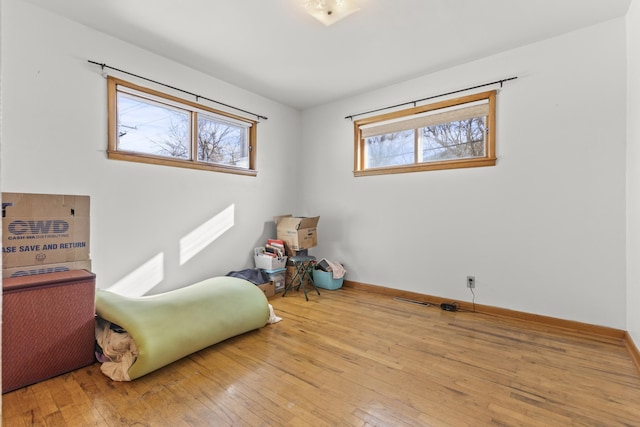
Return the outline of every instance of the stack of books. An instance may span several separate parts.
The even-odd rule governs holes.
[[[264,248],[265,248],[265,254],[270,255],[279,259],[283,259],[286,255],[284,243],[282,240],[276,239],[268,239],[266,244]]]

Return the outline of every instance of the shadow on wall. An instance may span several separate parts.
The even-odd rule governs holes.
[[[180,239],[179,245],[180,265],[182,266],[234,226],[235,220],[235,204],[228,207],[202,224]],[[144,263],[107,289],[121,295],[132,297],[142,296],[161,283],[164,278],[165,267],[165,258],[164,253],[159,253]]]

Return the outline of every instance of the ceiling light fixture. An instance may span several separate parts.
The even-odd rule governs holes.
[[[334,24],[334,23],[359,10],[358,5],[352,0],[305,0],[304,5],[306,12],[327,26]]]

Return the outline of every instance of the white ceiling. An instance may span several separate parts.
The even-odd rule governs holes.
[[[625,15],[631,0],[358,0],[361,10],[327,28],[303,11],[299,0],[27,0],[31,3],[266,97],[296,108],[303,109],[378,88]],[[124,64],[107,64],[130,71]]]

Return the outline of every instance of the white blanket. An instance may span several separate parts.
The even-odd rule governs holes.
[[[345,275],[346,271],[344,267],[339,263],[330,261],[325,258],[320,262],[325,261],[330,267],[333,274],[333,279],[337,279],[341,278]]]

